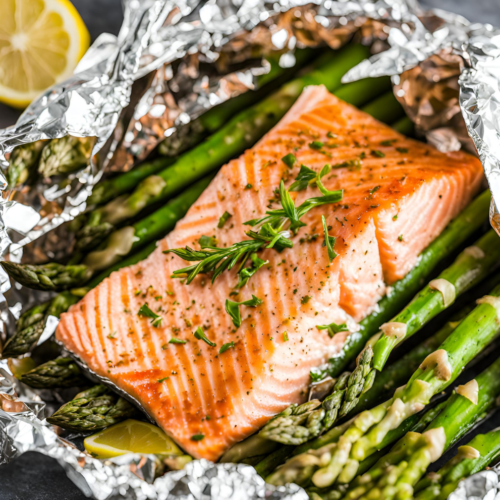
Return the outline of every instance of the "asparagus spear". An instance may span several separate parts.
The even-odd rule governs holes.
[[[46,141],[42,140],[21,145],[16,147],[12,152],[9,159],[9,165],[7,173],[7,178],[8,184],[11,189],[17,186],[25,183],[28,179],[36,170],[41,153]]]
[[[384,395],[392,394],[396,388],[401,386],[407,382],[413,373],[427,356],[433,352],[455,329],[458,325],[460,320],[467,315],[470,309],[465,308],[448,322],[435,334],[422,343],[411,350],[398,360],[388,366],[375,381],[370,390],[363,394],[355,408],[351,411],[350,415],[355,415],[366,409],[372,408],[381,400]],[[266,476],[279,466],[289,457],[305,454],[310,450],[315,450],[333,444],[340,437],[339,428],[335,427],[323,435],[298,447],[288,446],[283,446],[272,453],[258,464],[256,468],[261,475]],[[341,430],[345,428],[340,426]]]
[[[500,254],[500,247],[496,233],[492,229],[476,242],[475,246],[465,249],[457,258],[455,262],[419,292],[416,296],[387,326],[392,325],[399,330],[395,333],[388,329],[374,344],[373,349],[369,343],[358,358],[356,368],[351,374],[345,373],[340,376],[330,395],[321,404],[319,400],[310,401],[299,406],[293,405],[285,410],[269,421],[260,432],[260,437],[286,444],[300,444],[323,433],[331,427],[337,419],[347,415],[357,404],[361,395],[371,387],[376,373],[375,369],[380,371],[385,364],[390,353],[399,343],[408,338],[439,313],[451,305],[456,296],[464,292],[484,278],[496,264]],[[444,283],[449,290],[436,289]],[[452,297],[446,296],[451,292]]]
[[[483,418],[490,409],[495,406],[497,398],[500,394],[500,358],[468,384],[475,384],[478,391],[477,400],[457,393],[452,395],[443,411],[432,421],[423,434],[411,434],[406,436],[384,457],[379,460],[372,469],[355,480],[345,498],[347,500],[355,500],[363,497],[370,490],[370,497],[374,500],[379,498],[390,499],[396,496],[400,499],[413,497],[413,488],[422,476],[429,465],[440,457],[444,451],[460,439],[479,419]]]
[[[305,86],[313,84],[323,84],[331,91],[340,88],[340,81],[345,71],[367,57],[367,48],[357,45],[350,45],[339,52],[316,70],[286,84],[267,98],[237,115],[218,131],[201,144],[181,156],[174,164],[157,174],[164,182],[163,188],[159,194],[153,197],[149,196],[147,202],[133,193],[122,200],[119,207],[115,203],[115,208],[120,211],[121,217],[112,216],[115,224],[135,215],[146,206],[161,201],[206,174],[213,171],[252,145],[278,122],[299,96]],[[363,104],[387,89],[387,79],[375,80],[356,82],[343,87],[343,98],[356,105]],[[108,222],[106,215],[107,211],[106,206],[96,211],[92,219],[93,225]]]
[[[1,354],[2,359],[17,357],[29,351],[35,347],[45,328],[48,318],[52,316],[59,318],[60,314],[68,310],[71,305],[75,304],[87,290],[74,291],[72,293],[68,292],[64,292],[47,302],[36,306],[23,313],[19,319],[16,326],[16,332],[6,343]]]
[[[430,473],[424,478],[417,483],[414,489],[416,499],[421,500],[446,500],[449,496],[457,487],[460,481],[482,470],[496,459],[500,453],[500,430],[493,430],[486,434],[481,434],[476,436],[465,446],[459,447],[457,455],[451,459],[440,469],[435,473]],[[475,453],[470,449],[478,451]]]
[[[108,389],[103,385],[97,385],[80,393],[72,400],[65,404],[60,408],[50,417],[45,420],[51,424],[56,425],[64,429],[80,432],[96,431],[131,417],[136,413],[136,409],[131,404]]]
[[[159,238],[172,229],[177,221],[184,216],[188,209],[196,200],[211,181],[211,176],[199,181],[175,198],[153,213],[133,225],[114,231],[109,237],[105,248],[89,253],[81,265],[63,265],[52,263],[41,265],[23,265],[6,262],[0,263],[10,276],[21,284],[30,288],[46,290],[62,290],[82,286],[96,273],[116,263],[120,258],[137,250],[146,244]]]
[[[53,139],[43,148],[38,169],[39,173],[45,177],[51,177],[57,175],[69,174],[87,166],[91,157],[92,150],[97,139],[93,137],[81,137],[66,136],[59,139]]]
[[[184,126],[179,127],[173,134],[160,143],[158,150],[160,154],[172,157],[176,156],[199,143],[208,135],[218,130],[234,116],[242,110],[262,99],[281,83],[286,80],[301,67],[309,62],[314,56],[314,51],[310,49],[298,49],[295,53],[295,64],[293,68],[285,69],[279,66],[279,57],[269,57],[270,71],[257,78],[257,91],[247,91],[220,104],[210,109]],[[318,58],[312,65],[331,55],[329,53]]]
[[[388,321],[402,309],[421,288],[423,282],[427,281],[432,275],[434,270],[442,260],[449,256],[472,235],[478,230],[487,218],[490,201],[490,194],[488,190],[480,195],[457,217],[446,228],[422,253],[416,265],[404,278],[393,284],[392,293],[380,300],[376,311],[360,322],[358,334],[349,336],[340,353],[330,360],[326,366],[311,373],[313,380],[321,379],[327,374],[333,377],[338,377],[349,363],[355,358],[370,338],[376,334],[382,324]]]
[[[47,362],[20,376],[19,380],[31,387],[38,388],[56,388],[73,387],[89,383],[83,375],[75,362],[70,357],[59,357]]]
[[[352,471],[355,465],[379,449],[380,444],[391,430],[398,427],[405,419],[417,412],[430,401],[431,397],[443,390],[454,381],[463,369],[500,331],[496,306],[500,292],[500,285],[493,289],[490,295],[478,301],[478,306],[460,323],[456,329],[443,343],[439,349],[426,358],[421,366],[414,374],[407,385],[389,401],[357,416],[338,442],[338,448],[332,453],[329,461],[313,474],[312,481],[318,487],[329,487],[343,472],[344,478],[348,473],[342,471],[347,464]]]

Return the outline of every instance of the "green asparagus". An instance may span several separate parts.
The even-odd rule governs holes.
[[[12,358],[20,356],[32,350],[36,345],[46,326],[48,318],[52,316],[58,318],[62,312],[67,311],[69,307],[78,301],[86,290],[78,291],[73,290],[73,293],[68,292],[64,292],[47,302],[36,306],[30,309],[21,315],[16,326],[16,332],[6,343],[1,354],[2,359]]]
[[[482,470],[496,459],[500,454],[500,430],[493,430],[486,434],[481,434],[474,437],[467,445],[459,447],[457,455],[447,462],[444,466],[434,473],[430,473],[424,478],[417,483],[414,489],[416,499],[421,500],[446,500],[449,496],[457,487],[460,481]]]
[[[421,344],[415,347],[402,357],[385,368],[383,372],[376,379],[370,390],[363,394],[356,406],[349,415],[353,416],[367,409],[372,408],[381,400],[383,396],[392,395],[395,389],[405,384],[424,359],[435,350],[454,330],[462,319],[470,312],[470,308],[465,308],[447,323],[435,334]],[[257,470],[264,475],[268,475],[292,455],[301,455],[311,450],[315,450],[334,443],[340,435],[338,426],[323,435],[298,447],[288,446],[283,446],[269,455],[256,466]]]
[[[160,193],[154,197],[148,193],[146,203],[142,196],[138,196],[134,193],[118,202],[114,203],[114,209],[120,215],[112,215],[113,225],[134,216],[146,206],[163,200],[204,175],[215,170],[245,149],[251,146],[276,124],[292,105],[306,86],[313,84],[323,84],[331,91],[339,89],[341,77],[348,69],[367,57],[367,48],[356,45],[352,45],[343,49],[316,70],[290,82],[267,98],[237,115],[218,131],[198,146],[179,157],[175,163],[156,175],[165,183]],[[361,106],[389,88],[387,79],[375,79],[349,84],[342,87],[342,97],[353,104]],[[111,213],[105,206],[96,210],[92,218],[92,224],[97,225],[109,221],[106,214]]]
[[[265,97],[281,83],[285,81],[302,66],[309,63],[314,56],[314,51],[310,49],[297,49],[295,53],[295,64],[293,68],[283,69],[279,64],[280,56],[267,58],[271,68],[269,72],[257,78],[257,90],[247,91],[220,104],[210,109],[184,126],[180,126],[173,134],[159,144],[159,153],[165,156],[174,157],[200,142],[206,137],[219,129],[239,112]],[[312,64],[315,65],[331,55],[328,53],[316,59]]]
[[[339,376],[350,362],[356,357],[369,339],[379,331],[380,326],[398,313],[422,287],[422,283],[428,280],[437,266],[442,260],[451,255],[472,235],[478,230],[487,218],[490,204],[490,194],[488,190],[480,195],[457,217],[450,224],[422,253],[415,267],[402,279],[392,285],[392,293],[381,300],[376,311],[360,322],[357,335],[351,335],[347,340],[342,349],[335,357],[330,359],[327,365],[311,373],[313,380],[319,380],[327,374],[334,378]]]
[[[19,380],[31,387],[36,388],[59,388],[80,386],[88,383],[88,380],[85,378],[75,362],[70,357],[60,357],[47,362],[20,376]]]
[[[496,286],[490,295],[478,301],[478,306],[458,325],[456,329],[443,343],[439,349],[427,357],[406,386],[396,393],[392,399],[358,415],[339,440],[337,449],[333,451],[327,463],[314,473],[312,480],[317,487],[329,487],[340,475],[349,476],[344,470],[346,465],[352,471],[355,465],[379,449],[380,445],[391,430],[396,428],[407,418],[419,411],[429,402],[431,397],[443,390],[453,382],[467,364],[498,334],[500,327],[498,320],[497,309],[500,286]],[[472,336],[475,342],[469,341]]]
[[[51,424],[56,425],[64,429],[80,432],[93,432],[109,426],[131,417],[138,411],[131,404],[102,385],[97,385],[80,393],[72,400],[65,404],[60,408],[50,417],[45,420]]]
[[[429,465],[440,457],[444,451],[456,442],[482,418],[495,405],[500,392],[500,358],[475,379],[460,388],[469,387],[469,392],[465,389],[460,395],[460,390],[452,395],[443,411],[430,424],[422,434],[412,433],[406,436],[384,457],[379,460],[372,469],[355,480],[344,498],[348,500],[355,500],[359,498],[365,498],[365,493],[370,492],[370,498],[377,499],[390,499],[396,497],[400,499],[413,498],[413,488],[423,475]]]
[[[500,247],[496,233],[492,229],[476,242],[475,246],[465,249],[457,258],[454,263],[422,289],[410,303],[393,320],[382,327],[387,329],[373,345],[368,344],[358,358],[356,368],[351,374],[345,373],[339,377],[330,395],[321,403],[317,400],[308,402],[300,406],[294,405],[276,416],[260,431],[260,436],[280,443],[297,445],[317,436],[329,429],[337,419],[347,415],[357,404],[361,395],[371,387],[377,370],[381,370],[387,360],[389,353],[401,342],[419,330],[434,317],[453,303],[457,295],[461,294],[488,275],[500,256]]]
[[[44,146],[38,167],[38,172],[44,177],[51,177],[57,175],[62,175],[74,172],[88,165],[91,157],[92,150],[97,139],[93,137],[81,137],[66,136],[59,139],[53,139]]]
[[[11,189],[26,182],[37,170],[38,162],[43,148],[46,143],[43,139],[35,142],[21,145],[16,147],[12,152],[9,159],[9,166],[7,172],[7,178],[8,184]]]

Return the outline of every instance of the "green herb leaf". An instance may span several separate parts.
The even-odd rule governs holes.
[[[330,337],[332,337],[337,333],[344,331],[349,331],[345,323],[341,324],[332,323],[328,325],[317,325],[318,330],[328,330],[328,333]]]
[[[144,303],[140,308],[138,312],[138,316],[144,317],[151,318],[155,320],[161,317],[160,316],[153,312],[149,307],[147,303]]]
[[[403,235],[402,234],[398,236],[398,240],[401,241],[403,241]]]
[[[312,141],[314,142],[309,143],[309,147],[312,149],[316,150],[320,150],[324,145],[324,143],[320,141]]]
[[[217,228],[222,229],[225,224],[232,216],[233,215],[226,211],[225,211],[218,221]]]
[[[219,352],[219,354],[221,354],[228,350],[228,349],[236,347],[235,346],[233,341],[231,341],[231,342],[223,344],[220,349]]]
[[[204,434],[196,434],[192,436],[191,435],[191,440],[194,441],[200,441],[204,439]]]
[[[249,256],[252,262],[250,266],[245,268],[241,269],[238,274],[238,282],[236,286],[238,288],[242,288],[255,273],[262,267],[268,263],[268,261],[265,261],[259,258],[255,252]]]
[[[296,161],[296,157],[291,153],[285,155],[282,159],[286,166],[292,169]]]
[[[305,165],[301,165],[298,175],[295,179],[294,183],[290,186],[289,191],[301,191],[306,189],[309,185],[309,183],[315,180],[317,176],[316,172]]]
[[[188,342],[185,340],[181,339],[173,337],[169,340],[168,344],[176,344],[180,345],[185,344]]]
[[[382,151],[378,150],[371,150],[370,154],[373,156],[381,158],[385,157],[385,155]]]
[[[245,190],[248,190],[253,188],[253,185],[249,183],[245,186]]]
[[[165,377],[161,379],[158,380],[158,383],[161,383],[169,379],[168,375],[167,377]]]
[[[370,195],[372,195],[382,187],[379,185],[377,186],[376,186],[372,189],[370,191]]]
[[[212,248],[216,247],[216,243],[217,241],[215,236],[210,236],[202,235],[199,239],[199,244],[201,248],[201,249],[208,248]]]
[[[395,149],[399,152],[403,154],[408,153],[408,148],[401,147],[398,147]]]
[[[398,139],[388,139],[390,140],[385,140],[380,142],[380,145],[383,146],[392,146],[393,143],[398,141],[396,140]]]
[[[325,247],[326,246],[330,262],[331,262],[335,259],[337,255],[335,251],[333,249],[334,243],[335,245],[336,238],[328,235],[328,228],[326,222],[326,220],[324,216],[322,216],[322,221],[325,240],[324,238],[323,247]]]
[[[236,302],[226,299],[225,306],[226,311],[230,316],[234,325],[238,328],[241,324],[242,321],[239,306],[243,305],[250,307],[255,307],[263,303],[263,301],[254,295],[252,295],[252,299],[245,301],[240,302]]]
[[[216,343],[213,342],[208,339],[205,334],[202,328],[198,327],[196,331],[192,333],[196,339],[204,341],[207,344],[212,347],[216,347]]]
[[[289,341],[288,333],[286,330],[283,334],[283,337],[284,341]]]
[[[312,297],[308,295],[301,297],[301,304],[306,304],[310,301]]]

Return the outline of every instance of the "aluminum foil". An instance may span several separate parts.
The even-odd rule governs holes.
[[[142,160],[162,139],[174,135],[205,110],[254,86],[255,76],[268,70],[260,56],[275,52],[282,54],[283,65],[291,64],[294,48],[326,44],[336,49],[355,36],[372,45],[374,56],[347,73],[346,82],[367,76],[392,75],[396,95],[418,127],[431,143],[443,151],[475,146],[484,166],[496,206],[500,206],[499,124],[496,116],[500,97],[500,31],[485,25],[472,25],[459,16],[441,11],[423,11],[415,0],[275,0],[202,0],[124,0],[125,21],[118,37],[102,34],[81,62],[73,78],[49,90],[25,112],[15,126],[0,132],[0,160],[5,164],[9,151],[17,145],[43,138],[56,138],[68,135],[97,137],[92,164],[63,183],[46,182],[5,195],[0,203],[0,249],[3,255],[10,251],[10,258],[55,255],[63,238],[54,229],[84,210],[92,187],[106,170],[130,169],[138,160]],[[100,499],[119,498],[220,499],[306,499],[306,493],[295,485],[275,489],[265,484],[252,467],[244,465],[216,464],[201,460],[192,462],[182,471],[170,472],[156,479],[156,457],[128,455],[104,462],[93,459],[56,434],[44,420],[50,411],[50,396],[59,404],[61,395],[31,390],[13,379],[6,363],[0,360],[0,464],[8,461],[26,451],[37,451],[58,459],[68,475],[87,495]],[[0,315],[3,335],[11,333],[21,310],[49,297],[11,284],[5,274],[0,270]],[[459,498],[471,498],[480,487],[497,493],[498,483],[489,472],[472,480],[475,490],[468,490]],[[42,336],[41,342],[50,337],[58,322],[54,319]],[[492,205],[492,222],[500,221],[500,215]],[[6,189],[6,181],[0,174],[0,188]],[[461,483],[458,493],[470,483]]]

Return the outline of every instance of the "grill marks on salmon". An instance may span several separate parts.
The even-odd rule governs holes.
[[[330,338],[325,330],[319,331],[317,325],[346,322],[352,326],[371,311],[391,283],[405,275],[415,263],[419,254],[478,191],[483,171],[478,160],[462,152],[443,154],[427,145],[406,138],[328,93],[324,87],[308,87],[285,118],[253,148],[224,166],[200,198],[147,260],[116,272],[63,315],[55,336],[93,371],[106,378],[137,400],[150,416],[191,455],[215,460],[233,444],[258,430],[267,420],[290,404],[304,400],[311,368],[320,364],[340,349],[348,333],[342,332]],[[258,256],[269,261],[235,297],[236,272],[225,272],[211,285],[210,276],[199,275],[189,286],[171,278],[172,272],[189,264],[178,257],[162,251],[188,245],[197,249],[200,235],[215,235],[219,246],[228,246],[245,238],[243,222],[263,215],[268,206],[277,207],[275,190],[283,177],[289,186],[302,163],[317,171],[327,163],[335,167],[322,181],[329,190],[345,189],[341,203],[315,208],[302,218],[306,224],[293,239],[294,247],[281,253],[267,249]],[[256,308],[241,306],[242,326],[236,330],[224,308],[226,298],[243,302],[253,294],[265,302]],[[321,215],[326,217],[338,257],[330,264],[323,242]],[[144,303],[163,318],[160,328],[153,327],[150,320],[136,314]],[[218,347],[211,347],[191,334],[199,325]],[[305,191],[294,194],[296,205],[320,192],[311,186]],[[280,159],[290,152],[298,158],[292,170]],[[233,215],[221,230],[216,228],[219,217],[226,211]],[[188,341],[183,345],[168,344],[172,336]],[[221,345],[234,341],[234,347],[219,355]],[[205,437],[197,442],[191,437],[201,434]],[[324,143],[314,149],[313,141]]]

